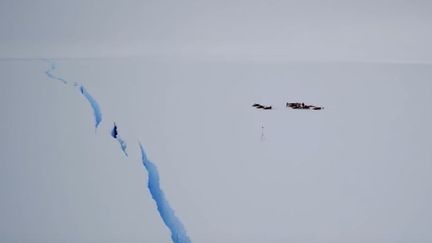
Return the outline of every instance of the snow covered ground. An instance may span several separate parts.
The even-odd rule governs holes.
[[[4,59],[0,60],[0,122],[2,133],[0,152],[0,242],[141,242],[164,243],[172,242],[169,229],[164,223],[147,186],[147,173],[142,164],[138,140],[144,145],[148,158],[158,167],[161,189],[192,242],[216,243],[303,242],[389,242],[431,242],[432,208],[432,178],[432,127],[432,65],[417,63],[326,63],[206,61],[152,60],[144,58],[121,58],[117,59],[66,59],[62,60]],[[92,106],[79,90],[81,84],[97,102],[103,118],[96,130]],[[285,102],[302,102],[325,106],[323,111],[308,111],[285,109]],[[119,135],[127,144],[127,158],[111,134],[115,121]],[[271,105],[276,109],[269,111],[255,110],[250,106],[255,102]],[[261,140],[262,125],[266,139]]]

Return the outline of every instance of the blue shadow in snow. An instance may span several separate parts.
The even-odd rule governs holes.
[[[159,180],[160,182],[159,174],[156,166],[148,159],[143,147],[140,142],[139,145],[141,150],[142,160],[143,164],[148,173],[148,187],[153,199],[156,202],[158,211],[162,219],[165,224],[169,229],[171,233],[171,238],[174,243],[190,243],[191,241],[189,238],[183,225],[180,221],[176,216],[173,209],[170,206],[164,195],[163,191],[161,190]]]
[[[81,85],[80,87],[80,91],[83,96],[87,99],[91,106],[92,107],[95,119],[95,128],[97,129],[98,126],[102,120],[102,114],[99,106],[97,102],[88,92],[84,87],[84,86]]]
[[[127,145],[125,141],[119,137],[118,132],[117,126],[115,122],[113,128],[111,131],[111,136],[118,141],[124,154],[128,157],[127,150],[126,152],[127,146]]]
[[[63,82],[65,84],[69,83],[64,79],[60,77],[58,77],[52,74],[51,72],[55,70],[56,69],[56,65],[53,63],[51,63],[50,68],[46,71],[45,72],[46,74],[49,78],[57,80]]]

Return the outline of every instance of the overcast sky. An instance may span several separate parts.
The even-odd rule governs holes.
[[[432,3],[426,0],[412,1],[318,1],[283,1],[271,0],[259,1],[253,0],[223,1],[153,1],[149,0],[101,1],[92,0],[62,1],[49,0],[33,1],[1,0],[0,5],[0,57],[107,57],[153,55],[184,56],[198,58],[212,57],[225,58],[267,59],[327,61],[400,61],[431,62],[432,23]]]

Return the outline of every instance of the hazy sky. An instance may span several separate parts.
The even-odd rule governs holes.
[[[203,57],[265,59],[273,58],[296,61],[300,60],[399,61],[432,62],[432,55],[430,45],[432,41],[431,15],[432,5],[431,1],[380,1],[279,1],[273,0],[223,1],[152,1],[148,0],[102,1],[91,0],[63,1],[48,0],[34,1],[25,1],[1,0],[0,5],[0,57],[92,57],[154,55]]]
[[[428,243],[432,241],[432,149],[432,109],[431,5],[428,1],[105,1],[0,1],[0,106],[2,137],[0,144],[0,242],[65,243],[133,242],[170,243],[170,233],[162,221],[147,187],[147,174],[142,165],[138,144],[141,140],[149,158],[159,169],[162,189],[193,243],[284,243],[288,242],[305,243]],[[92,107],[73,82],[83,85],[100,106],[102,119],[96,133]],[[295,101],[325,106],[324,111],[314,112],[287,110],[283,104]],[[110,136],[115,121],[120,136],[127,144],[128,158],[123,154],[117,141]],[[273,106],[275,110],[264,112],[251,109],[254,102]],[[53,58],[57,68],[52,70],[46,60],[32,58]],[[47,75],[47,70],[60,79],[54,79]],[[260,140],[262,125],[266,139]]]

